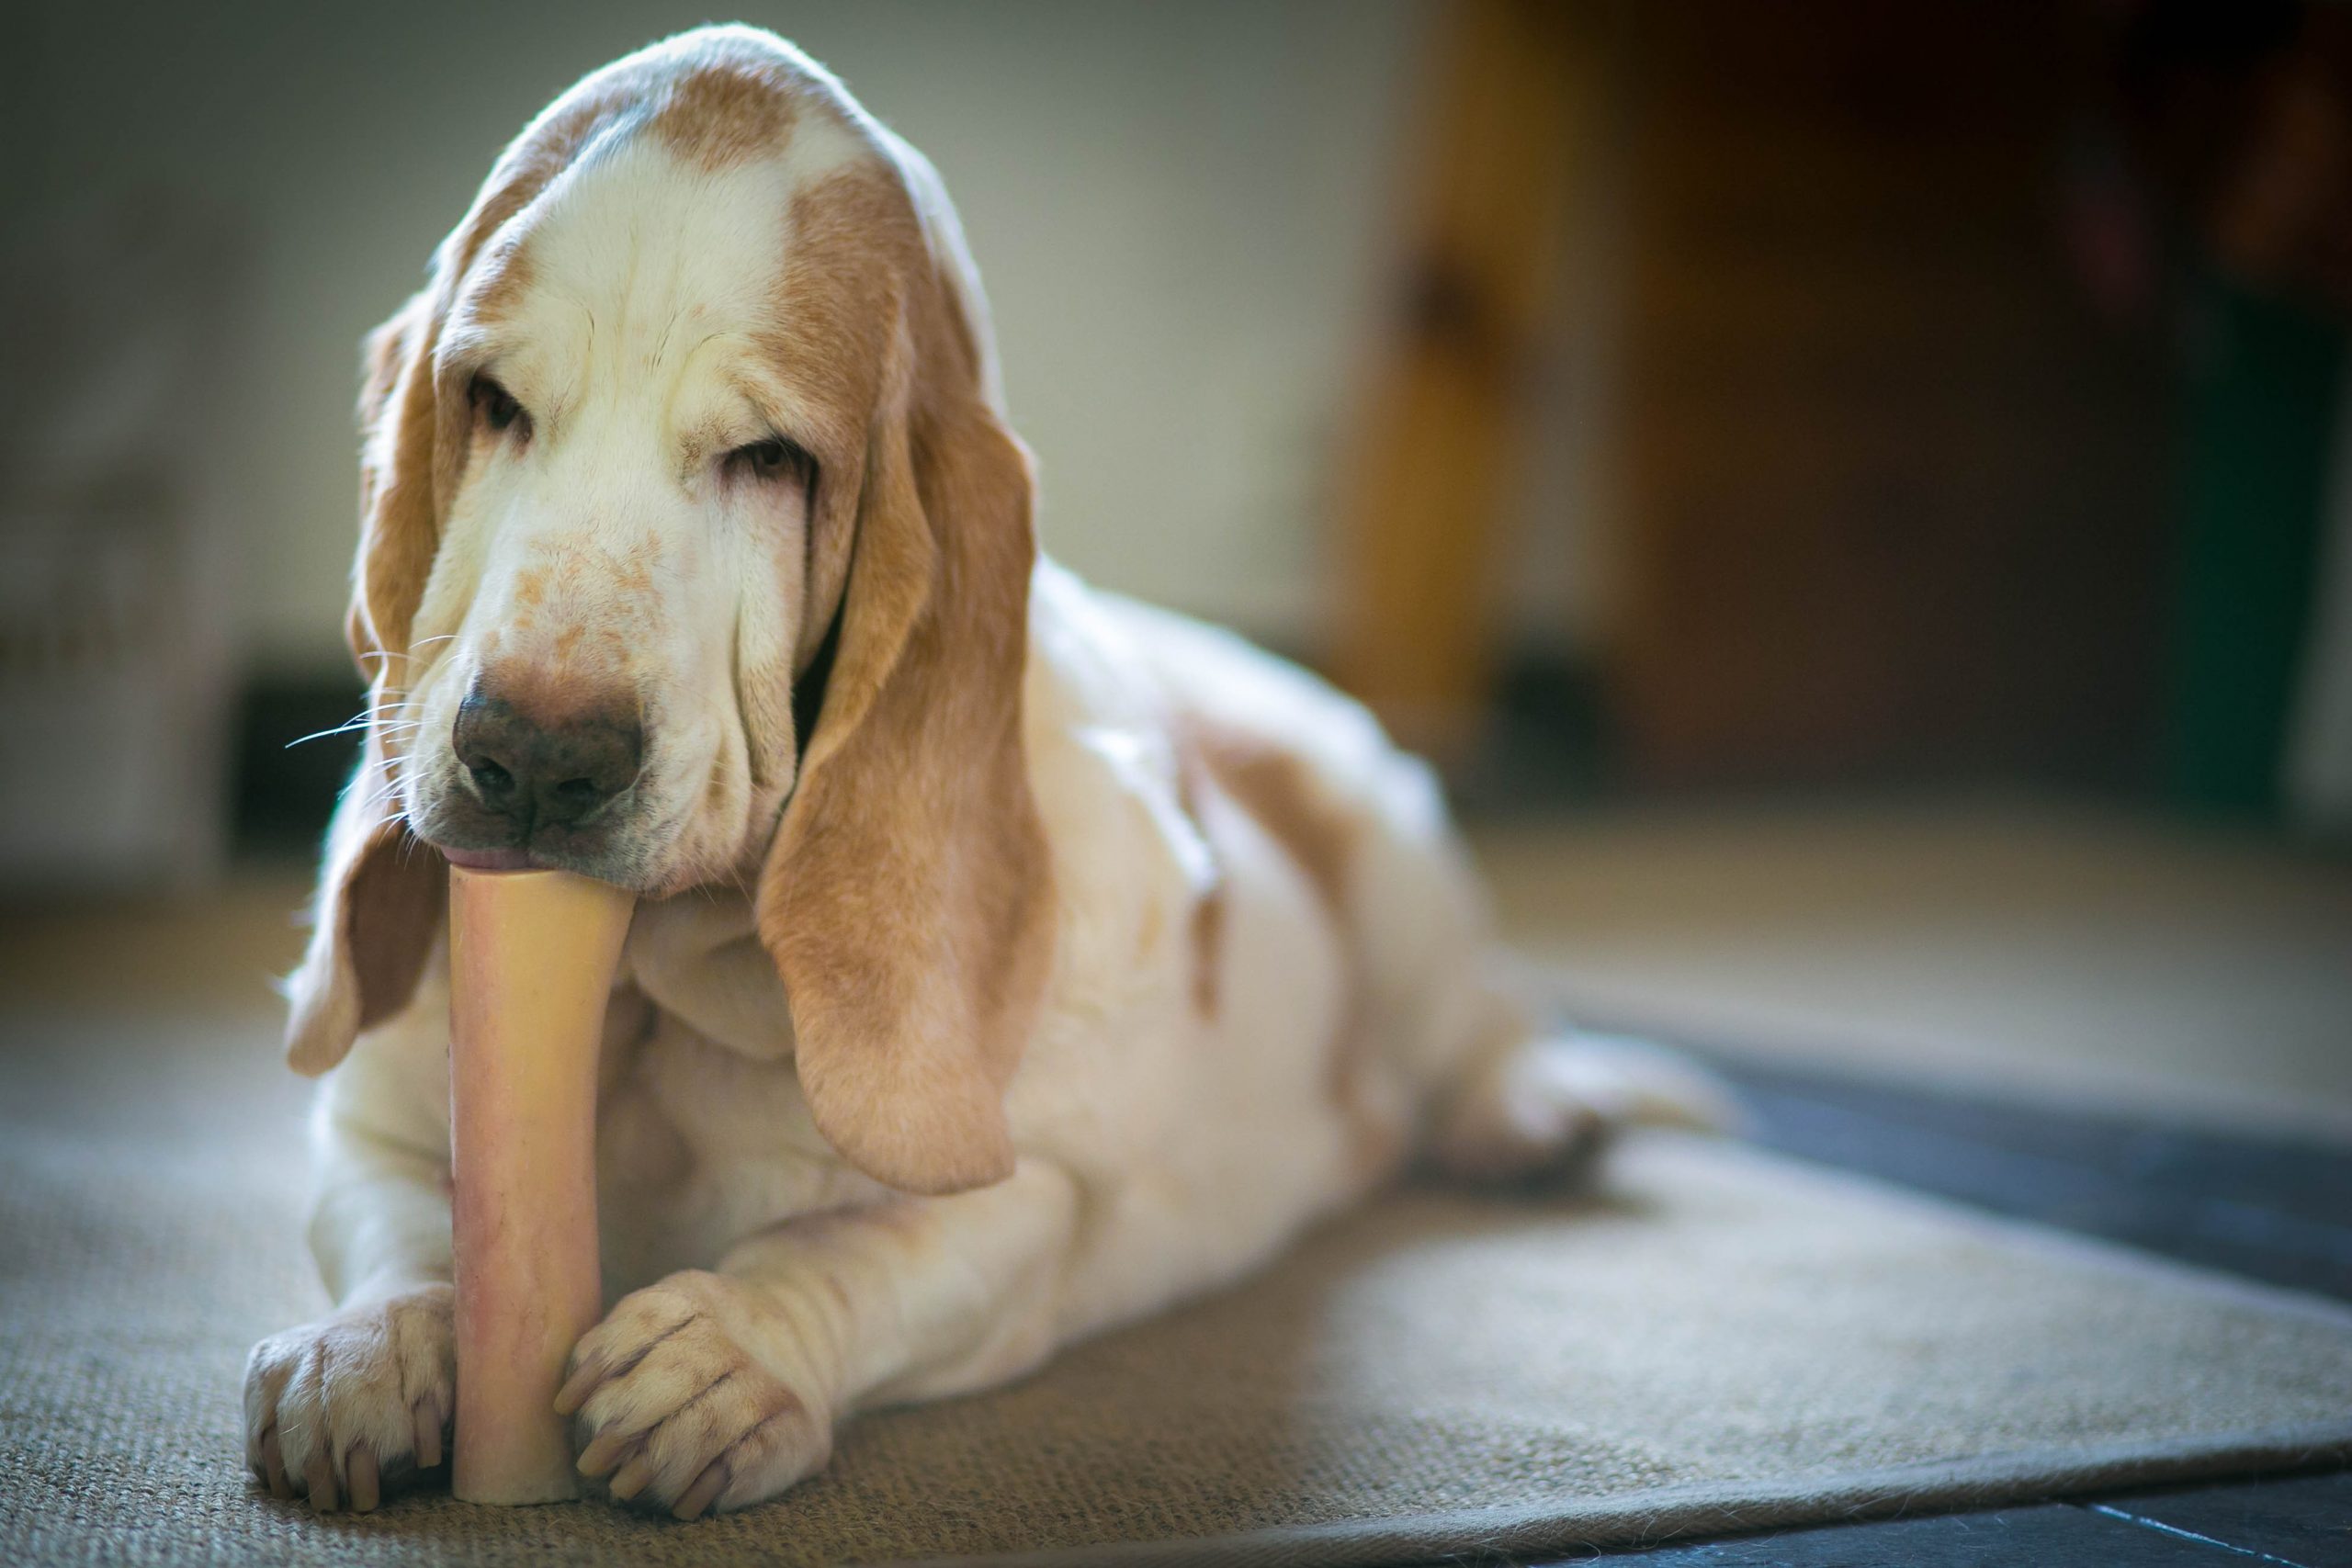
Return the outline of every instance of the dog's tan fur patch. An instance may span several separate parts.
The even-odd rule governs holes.
[[[731,60],[711,63],[677,80],[653,120],[653,130],[676,155],[706,173],[718,173],[778,149],[788,134],[795,118],[794,82],[781,65],[764,61]]]

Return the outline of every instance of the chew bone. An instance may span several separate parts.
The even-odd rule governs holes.
[[[552,1407],[571,1347],[602,1314],[594,1158],[598,1054],[610,987],[634,905],[631,893],[561,872],[475,872],[453,866],[450,882],[452,1007],[451,1121],[457,1362],[453,1491],[459,1499],[504,1505],[557,1501],[579,1495],[567,1427]]]

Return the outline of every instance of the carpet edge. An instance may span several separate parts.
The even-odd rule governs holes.
[[[2080,1450],[2031,1450],[1969,1461],[1915,1463],[1831,1474],[1797,1485],[1664,1487],[1587,1507],[1539,1504],[1443,1512],[1413,1517],[1272,1529],[1183,1541],[1098,1544],[1025,1552],[905,1560],[875,1568],[1170,1568],[1212,1562],[1244,1568],[1359,1568],[1419,1560],[1562,1552],[1598,1546],[1626,1548],[1791,1526],[1826,1525],[1984,1506],[2018,1506],[2097,1490],[2316,1467],[2352,1458],[2352,1416],[2338,1423],[2221,1435],[2197,1443],[2118,1443]],[[1669,1508],[1687,1516],[1668,1529],[1650,1528]]]

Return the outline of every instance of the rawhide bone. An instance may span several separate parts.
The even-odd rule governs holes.
[[[598,1055],[609,992],[635,902],[630,892],[561,871],[481,872],[451,867],[451,1145],[457,1375],[452,1490],[460,1500],[521,1505],[574,1498],[580,1492],[566,1421],[552,1408],[571,1348],[602,1316],[594,1162]]]

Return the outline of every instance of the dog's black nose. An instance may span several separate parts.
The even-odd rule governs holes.
[[[640,772],[643,750],[643,729],[634,712],[615,708],[593,709],[554,723],[533,719],[500,695],[477,690],[461,703],[453,729],[453,747],[484,804],[516,821],[526,833],[538,824],[575,826],[629,788]]]

